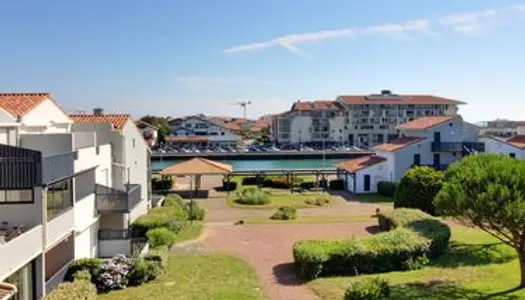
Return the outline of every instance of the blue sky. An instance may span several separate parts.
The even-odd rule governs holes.
[[[443,96],[468,102],[460,111],[468,121],[478,121],[496,118],[525,119],[525,1],[489,0],[400,0],[396,1],[374,0],[361,1],[347,0],[225,0],[145,1],[141,0],[35,1],[2,1],[0,24],[0,92],[49,91],[67,110],[88,110],[98,105],[109,111],[131,112],[136,116],[148,113],[173,116],[197,113],[241,116],[241,109],[229,103],[241,100],[251,100],[250,117],[287,110],[296,99],[333,99],[340,94],[366,94],[388,89],[400,93],[425,93]]]

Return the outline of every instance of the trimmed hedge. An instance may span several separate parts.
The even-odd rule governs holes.
[[[315,182],[311,181],[307,181],[309,182],[303,182],[299,184],[300,188],[308,190],[314,189],[315,187]]]
[[[419,209],[429,214],[434,215],[436,213],[433,201],[438,192],[440,191],[444,181],[444,174],[429,167],[424,166],[422,167],[415,167],[407,171],[397,186],[395,194],[394,208],[412,208]]]
[[[175,242],[176,238],[176,234],[168,229],[164,227],[160,227],[162,228],[157,228],[149,230],[146,234],[149,243],[152,248],[156,248],[164,246],[171,247]]]
[[[258,185],[259,183],[263,183],[263,182],[265,178],[263,177],[259,177],[259,179],[260,181],[257,180],[258,178],[254,176],[250,176],[252,177],[243,177],[242,180],[242,185],[248,186],[249,185]]]
[[[293,252],[296,270],[299,277],[310,280],[320,276],[369,274],[411,269],[418,267],[428,261],[427,257],[435,257],[441,255],[447,250],[450,237],[450,230],[447,225],[424,213],[407,209],[388,214],[380,215],[380,226],[393,230],[391,231],[360,239],[299,241],[294,245]]]
[[[175,232],[179,231],[182,225],[188,218],[187,212],[185,208],[168,204],[171,200],[168,200],[163,207],[157,207],[153,208],[145,215],[138,218],[132,225],[132,237],[146,237],[146,233],[150,230],[163,227],[167,228]]]
[[[384,181],[379,181],[377,185],[378,194],[382,196],[389,197],[394,197],[395,195],[396,185],[397,187],[396,183],[392,182]]]
[[[340,179],[329,180],[329,189],[332,190],[344,190],[344,180]]]
[[[73,262],[69,265],[65,275],[64,280],[69,282],[73,282],[77,273],[84,271],[88,271],[91,277],[91,282],[95,283],[95,280],[99,273],[101,269],[102,260],[98,258],[83,258]]]
[[[65,282],[60,284],[52,291],[48,294],[41,299],[43,300],[95,300],[97,297],[97,289],[93,284],[86,280],[76,280],[73,282]]]

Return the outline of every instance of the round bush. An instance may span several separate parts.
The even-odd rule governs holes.
[[[41,299],[44,300],[93,300],[97,299],[97,290],[93,284],[86,280],[76,280],[73,282],[66,282],[59,284],[56,288]]]
[[[134,261],[132,269],[129,275],[129,286],[137,286],[155,279],[160,275],[161,271],[160,266],[154,262],[145,260],[139,258]]]
[[[149,230],[146,235],[149,243],[152,248],[156,248],[164,246],[171,247],[174,243],[176,239],[176,234],[168,229],[166,228],[154,228],[156,229]]]
[[[291,220],[296,219],[296,209],[291,207],[279,207],[278,209],[270,218],[274,220]]]
[[[101,269],[102,260],[98,258],[84,258],[75,261],[69,265],[64,279],[65,281],[74,282],[76,273],[83,271],[88,271],[90,275],[90,282],[94,282],[99,273]]]
[[[270,199],[268,194],[256,188],[247,188],[237,193],[237,199],[234,201],[241,204],[250,205],[265,205],[270,203]]]
[[[419,209],[434,216],[436,211],[433,202],[434,198],[440,190],[443,184],[444,177],[443,173],[435,170],[429,167],[423,166],[425,167],[415,167],[406,172],[396,189],[395,194],[394,208],[403,208],[401,207]]]
[[[321,206],[325,206],[330,204],[331,200],[329,196],[323,195],[319,195],[321,196],[311,197],[306,199],[305,202],[306,204],[310,205]]]
[[[85,280],[89,282],[92,280],[92,277],[89,271],[90,270],[82,270],[74,274],[74,281],[79,280]]]
[[[389,299],[391,294],[391,290],[388,282],[379,278],[371,278],[353,282],[348,288],[345,293],[344,300],[384,300]]]

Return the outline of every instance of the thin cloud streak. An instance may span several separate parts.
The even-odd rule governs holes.
[[[279,37],[266,41],[240,45],[231,47],[223,50],[223,53],[230,53],[254,51],[280,46],[297,55],[306,58],[311,59],[313,58],[298,47],[303,44],[324,42],[337,39],[355,37],[363,35],[386,35],[392,37],[411,37],[411,34],[421,34],[429,36],[438,34],[434,29],[438,29],[438,26],[451,28],[458,33],[469,36],[479,34],[499,25],[502,20],[507,21],[515,19],[517,13],[521,13],[525,12],[525,4],[517,4],[519,5],[508,6],[498,9],[491,9],[462,13],[452,14],[435,19],[419,19],[397,24],[386,24],[367,27],[363,28],[353,27],[332,30],[298,34],[292,34]]]

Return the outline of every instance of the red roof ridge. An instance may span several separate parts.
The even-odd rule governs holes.
[[[14,116],[23,116],[31,111],[41,103],[45,100],[49,99],[53,101],[51,94],[46,92],[37,92],[35,93],[0,93],[0,107],[9,113]],[[60,109],[61,109],[59,105],[55,103]]]
[[[132,120],[130,114],[115,114],[117,113],[111,114],[103,113],[101,114],[69,114],[70,118],[76,123],[110,123],[114,128],[121,131],[128,120]],[[137,126],[133,123],[135,127]]]

